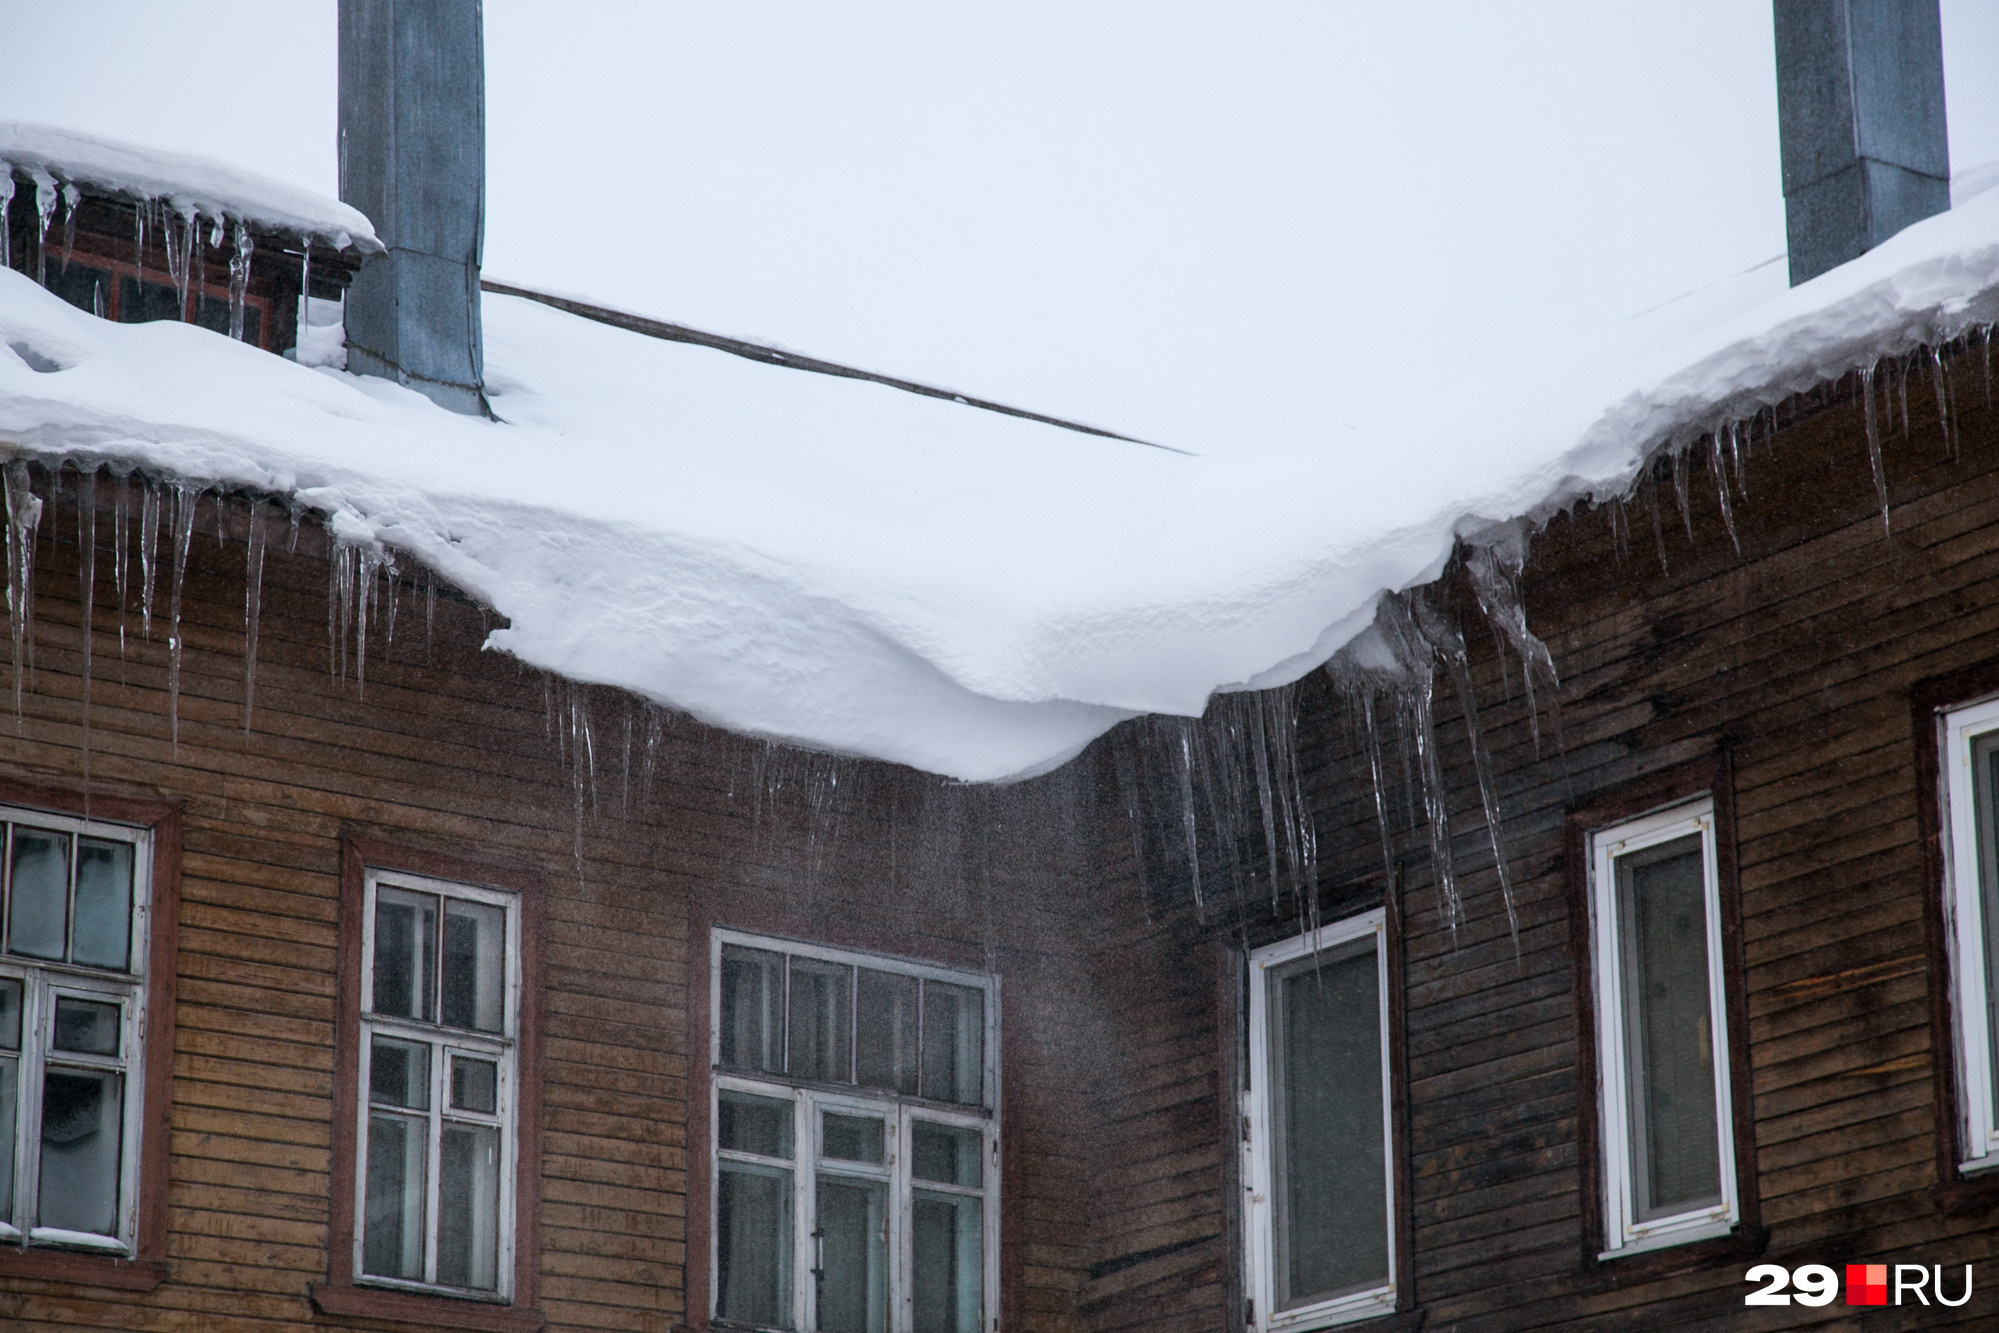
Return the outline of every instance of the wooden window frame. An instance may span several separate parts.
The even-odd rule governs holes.
[[[136,1143],[136,1215],[130,1255],[0,1245],[0,1278],[48,1280],[132,1291],[150,1291],[169,1276],[166,1247],[179,908],[180,814],[178,805],[160,800],[75,790],[0,777],[0,803],[27,811],[40,810],[75,819],[85,818],[147,830],[150,844],[145,973],[139,985],[143,1005],[141,1051],[130,1068],[138,1098]]]
[[[1577,1026],[1576,1063],[1581,1270],[1601,1286],[1643,1281],[1761,1254],[1769,1237],[1760,1220],[1740,903],[1730,758],[1723,752],[1632,781],[1570,808],[1567,818],[1566,857]],[[1651,1246],[1611,1246],[1613,1219],[1609,1218],[1600,1037],[1593,837],[1659,813],[1692,806],[1706,799],[1713,830],[1713,891],[1709,901],[1718,911],[1710,929],[1719,933],[1720,996],[1725,1013],[1727,1111],[1734,1184],[1734,1221],[1724,1235],[1692,1235]]]
[[[1389,912],[1387,904],[1250,951],[1247,960],[1247,1080],[1241,1111],[1245,1131],[1241,1148],[1242,1236],[1247,1327],[1257,1333],[1299,1333],[1386,1318],[1406,1306],[1406,1231],[1399,1223],[1407,1205],[1399,1164],[1401,1143],[1396,1108],[1401,1093],[1396,1076],[1396,1049],[1392,994],[1400,987],[1390,950]],[[1383,1113],[1384,1191],[1388,1278],[1385,1285],[1324,1300],[1279,1314],[1275,1312],[1274,1139],[1269,1093],[1274,1085],[1270,1074],[1268,972],[1310,955],[1316,949],[1336,948],[1360,940],[1371,940],[1376,964]]]
[[[812,1183],[823,1170],[842,1175],[853,1167],[827,1164],[816,1148],[818,1110],[886,1116],[899,1147],[880,1175],[890,1194],[889,1328],[907,1328],[912,1198],[932,1184],[913,1178],[908,1138],[913,1120],[977,1129],[984,1146],[985,1182],[978,1191],[983,1230],[982,1331],[998,1328],[1002,1189],[999,978],[991,973],[796,939],[713,926],[708,939],[709,1028],[703,1043],[710,1069],[710,1123],[719,1093],[732,1091],[793,1101],[796,1120],[790,1169],[794,1188],[793,1320],[799,1330],[816,1325],[804,1276],[812,1267],[809,1239],[814,1203]],[[750,948],[979,990],[985,997],[982,1042],[984,1102],[977,1106],[943,1103],[853,1084],[826,1084],[782,1074],[723,1068],[720,1063],[719,964],[724,946]],[[706,1317],[713,1322],[719,1251],[711,1239],[704,1255],[689,1258],[707,1266],[709,1299]],[[704,1164],[711,1199],[717,1196],[723,1149],[711,1139]],[[943,1192],[960,1193],[956,1186],[942,1185]]]
[[[712,1333],[711,1314],[713,1299],[713,1188],[715,1071],[712,1062],[713,934],[718,929],[974,974],[992,979],[992,1014],[999,1038],[987,1055],[995,1080],[995,1116],[999,1137],[997,1254],[998,1326],[1002,1330],[1020,1327],[1026,1317],[1022,1201],[1022,1155],[1007,1146],[1020,1131],[998,1115],[998,1096],[1019,1071],[1018,1024],[1008,1021],[1009,1007],[1020,1002],[1017,986],[1003,986],[1004,974],[978,944],[881,928],[846,920],[769,909],[736,907],[719,913],[711,902],[697,897],[689,909],[690,963],[687,996],[687,1183],[683,1323],[684,1333]]]
[[[541,1051],[544,963],[543,902],[537,880],[514,871],[438,852],[350,834],[342,842],[327,1282],[310,1285],[311,1302],[322,1313],[488,1333],[533,1333],[546,1323],[537,1306],[540,1261],[539,1212],[541,1188]],[[514,1154],[512,1292],[508,1302],[401,1285],[384,1285],[356,1274],[359,1120],[363,1107],[360,1044],[369,1023],[362,1013],[366,908],[371,871],[476,887],[512,895],[517,905],[519,947],[515,1058],[517,1089]]]

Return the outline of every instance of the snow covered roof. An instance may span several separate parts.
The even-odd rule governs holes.
[[[383,250],[370,221],[358,210],[318,193],[205,156],[163,150],[40,124],[0,121],[0,180],[7,178],[9,167],[34,180],[50,180],[50,208],[56,188],[67,185],[138,200],[162,200],[177,211],[243,221],[256,228],[287,232],[341,249],[352,246],[366,253]]]
[[[1199,713],[1213,690],[1285,683],[1313,669],[1370,623],[1379,594],[1434,578],[1455,544],[1590,496],[1622,493],[1650,455],[1827,378],[1999,318],[1999,191],[1987,192],[1796,290],[1775,263],[1634,320],[1529,374],[1467,387],[1458,399],[1390,416],[1347,441],[1279,458],[1182,455],[847,379],[808,374],[614,328],[515,297],[485,300],[486,380],[498,423],[457,416],[394,384],[290,363],[182,324],[111,325],[74,309],[13,272],[1,277],[0,442],[44,458],[121,459],[188,480],[277,492],[330,513],[343,541],[384,543],[425,563],[508,617],[489,645],[575,679],[621,686],[738,731],[899,762],[967,780],[1001,780],[1055,767],[1122,718],[1138,712]],[[1353,487],[1345,460],[1363,448],[1407,459],[1405,483],[1380,492]]]

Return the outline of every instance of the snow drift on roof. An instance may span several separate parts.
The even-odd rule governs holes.
[[[330,513],[343,540],[384,542],[429,565],[509,618],[489,645],[578,680],[618,685],[738,731],[885,759],[969,780],[1001,780],[1056,766],[1121,718],[1140,711],[1198,714],[1213,690],[1290,681],[1317,666],[1370,622],[1379,593],[1433,578],[1460,537],[1627,487],[1651,453],[1847,370],[1999,317],[1999,190],[1912,228],[1872,253],[1797,289],[1783,290],[1781,266],[1767,266],[1619,327],[1578,354],[1381,424],[1326,449],[1252,461],[1178,455],[846,379],[806,374],[596,324],[528,301],[490,295],[485,302],[487,386],[501,423],[457,416],[389,383],[301,367],[183,324],[113,325],[78,312],[14,273],[1,279],[0,439],[39,456],[129,460],[181,478],[287,494]],[[1350,484],[1353,449],[1406,459],[1402,484],[1380,489]]]
[[[46,175],[56,182],[144,200],[159,199],[180,211],[245,221],[254,227],[286,232],[343,249],[351,245],[367,253],[383,249],[368,218],[351,206],[283,181],[241,169],[209,157],[163,150],[32,123],[0,121],[0,170],[10,166],[31,177]]]

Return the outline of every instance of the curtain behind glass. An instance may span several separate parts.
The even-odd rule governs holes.
[[[817,1179],[816,1212],[819,1265],[816,1320],[820,1333],[885,1333],[888,1307],[887,1276],[887,1187],[885,1182],[820,1175]]]
[[[1704,857],[1701,836],[1696,833],[1617,858],[1618,911],[1622,951],[1635,1220],[1646,1221],[1717,1204],[1722,1200],[1711,1024]]]
[[[123,1081],[121,1074],[91,1070],[49,1068],[44,1075],[39,1192],[37,1219],[39,1226],[106,1236],[117,1236],[119,1181],[122,1155]]]
[[[497,1127],[446,1122],[441,1134],[440,1157],[437,1281],[442,1284],[489,1291],[498,1287],[498,1232],[500,1133]]]
[[[726,1162],[719,1164],[716,1208],[717,1230],[717,1272],[716,1315],[719,1320],[770,1327],[791,1328],[792,1208],[790,1171]]]
[[[943,1194],[920,1190],[914,1192],[912,1207],[912,1300],[914,1333],[979,1333],[983,1294],[982,1200],[975,1196]]]
[[[1277,1303],[1281,1310],[1389,1283],[1379,984],[1375,947],[1370,939],[1360,952],[1336,949],[1296,961],[1271,976],[1269,993],[1275,1181]]]

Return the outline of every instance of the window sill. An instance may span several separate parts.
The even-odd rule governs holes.
[[[1755,1257],[1762,1253],[1768,1242],[1768,1230],[1762,1227],[1739,1224],[1731,1234],[1642,1250],[1621,1252],[1609,1258],[1599,1258],[1593,1247],[1584,1257],[1584,1288],[1590,1291],[1612,1289],[1632,1283],[1645,1282],[1722,1263]]]
[[[402,1322],[433,1328],[473,1330],[477,1333],[535,1333],[544,1327],[545,1317],[537,1310],[444,1296],[358,1286],[315,1283],[308,1288],[313,1305],[322,1313]]]
[[[94,1287],[135,1291],[151,1291],[168,1277],[168,1266],[164,1261],[131,1259],[89,1252],[10,1248],[0,1248],[0,1276],[59,1281]]]

